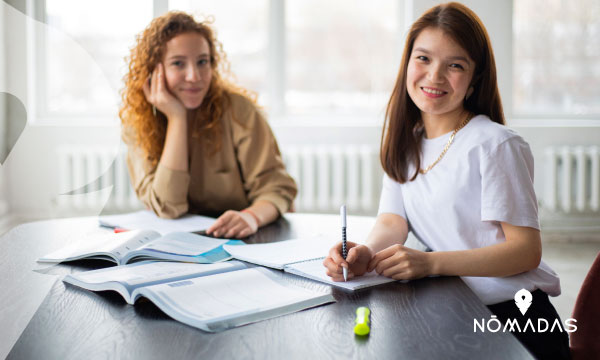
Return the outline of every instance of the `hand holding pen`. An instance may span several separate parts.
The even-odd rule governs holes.
[[[356,276],[360,276],[366,273],[369,263],[373,256],[372,252],[367,246],[348,241],[346,242],[347,250],[347,256],[345,260],[342,255],[342,242],[340,242],[330,249],[328,255],[323,262],[326,269],[326,273],[334,281],[344,281],[343,272],[344,265],[347,269],[347,279],[351,279]]]
[[[360,245],[352,242],[348,242],[346,238],[346,229],[347,225],[346,218],[346,208],[344,204],[340,209],[340,213],[342,229],[342,241],[334,246],[330,251],[323,264],[326,268],[326,274],[331,277],[333,281],[346,281],[355,276],[359,276],[364,274],[373,255],[372,251],[364,245]]]

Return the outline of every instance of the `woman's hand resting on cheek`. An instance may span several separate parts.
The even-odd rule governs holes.
[[[151,77],[143,86],[143,91],[147,101],[163,113],[169,120],[178,118],[185,120],[186,118],[186,110],[183,104],[174,96],[168,91],[165,79],[165,73],[163,64],[160,62],[153,72]]]

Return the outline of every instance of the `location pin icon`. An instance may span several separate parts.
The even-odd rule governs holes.
[[[514,298],[516,306],[518,307],[522,314],[523,315],[525,315],[532,302],[532,297],[531,293],[527,290],[525,289],[521,289],[516,293]]]

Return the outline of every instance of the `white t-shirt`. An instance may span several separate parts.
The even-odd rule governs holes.
[[[419,174],[415,180],[400,184],[385,175],[378,214],[391,213],[404,217],[408,222],[409,228],[417,238],[434,251],[466,250],[488,246],[506,241],[500,222],[539,229],[537,202],[533,185],[533,157],[528,144],[512,130],[494,122],[484,115],[478,115],[457,133],[453,142],[444,157],[425,175]],[[461,277],[486,305],[513,299],[516,291],[524,288],[530,291],[540,289],[552,296],[560,295],[560,282],[556,273],[542,261],[537,269],[507,277]],[[449,133],[433,139],[422,139],[422,168],[426,167],[439,157],[451,134]],[[414,173],[414,165],[409,168],[409,177]]]

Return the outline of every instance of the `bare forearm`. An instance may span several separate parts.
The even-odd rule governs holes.
[[[188,156],[187,125],[186,118],[181,119],[169,119],[167,127],[165,142],[160,161],[161,164],[172,170],[188,171],[189,167]]]
[[[527,245],[527,241],[512,241],[476,249],[453,251],[442,251],[429,253],[432,268],[431,273],[437,275],[470,276],[478,276],[497,277],[510,276],[531,270],[537,267],[540,261],[541,251],[534,242]]]
[[[404,244],[407,238],[408,232],[408,227],[405,220],[401,217],[397,215],[387,214],[382,214],[377,217],[376,223],[369,235],[365,244],[370,248],[373,253],[376,253],[395,244]]]
[[[246,208],[251,211],[258,219],[258,225],[259,227],[263,226],[272,222],[279,217],[279,213],[276,207],[270,201],[264,200],[257,200],[250,207]]]

